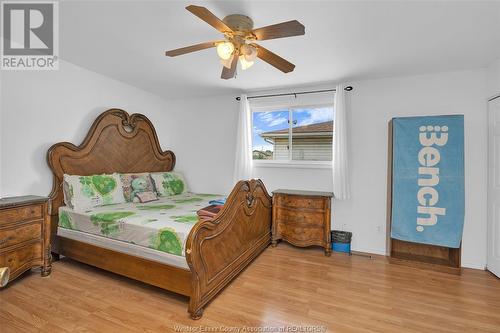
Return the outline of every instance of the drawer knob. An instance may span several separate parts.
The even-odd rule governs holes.
[[[10,272],[10,268],[8,267],[0,267],[0,287],[2,287],[6,286],[9,280]]]

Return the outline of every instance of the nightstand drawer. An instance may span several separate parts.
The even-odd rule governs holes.
[[[296,224],[297,223],[303,226],[307,226],[308,225],[322,227],[324,226],[324,212],[305,211],[297,208],[283,208],[276,211],[276,223]]]
[[[40,264],[42,263],[42,246],[41,242],[28,245],[19,249],[3,253],[0,256],[0,267],[9,267],[11,272],[11,276],[10,280],[16,277],[20,272],[24,271],[30,267],[35,263]]]
[[[42,238],[42,225],[43,221],[42,220],[27,224],[24,224],[20,226],[0,230],[0,249],[4,248],[21,243]]]
[[[324,239],[324,232],[322,228],[318,227],[308,227],[302,226],[290,225],[278,224],[278,233],[279,233],[288,240],[294,240],[302,242],[317,242],[322,243]]]
[[[320,198],[311,198],[295,196],[277,196],[275,204],[282,207],[292,208],[309,209],[317,209],[321,210],[325,209],[324,205],[324,200]]]
[[[32,206],[27,206],[15,208],[0,210],[0,223],[10,223],[18,221],[30,220],[35,219],[41,219],[43,215],[43,205],[30,205]]]

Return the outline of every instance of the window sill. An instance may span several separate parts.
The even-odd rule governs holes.
[[[285,168],[308,169],[332,169],[332,162],[328,161],[291,161],[293,162],[287,161],[258,161],[254,160],[252,165],[256,168]]]

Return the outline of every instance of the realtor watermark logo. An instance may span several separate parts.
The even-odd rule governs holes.
[[[54,1],[38,1],[34,2],[18,1],[3,1],[1,4],[1,30],[2,40],[1,44],[0,69],[5,70],[57,70],[59,63],[59,42],[58,44],[59,33],[58,2]]]

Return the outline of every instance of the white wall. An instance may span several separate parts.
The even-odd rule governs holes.
[[[491,97],[500,94],[500,59],[498,59],[498,60],[494,62],[488,67],[486,71],[487,79],[487,97]]]
[[[388,120],[397,116],[422,115],[465,114],[466,186],[466,217],[463,242],[463,265],[469,267],[484,268],[486,260],[486,139],[486,82],[484,69],[365,81],[351,83],[355,89],[351,94],[351,109],[349,115],[350,135],[352,199],[347,201],[333,201],[333,227],[354,231],[353,249],[385,255],[386,235],[387,127]],[[185,171],[195,190],[208,191],[230,190],[233,167],[235,125],[238,104],[234,102],[234,94],[199,100],[169,102],[176,111],[173,121],[177,126],[173,135],[174,148],[179,156],[179,167]],[[263,168],[256,168],[255,176],[262,178],[270,192],[278,187],[317,190],[331,190],[332,181],[329,169]]]
[[[202,193],[228,193],[233,187],[233,172],[238,102],[233,94],[201,99],[179,100],[169,100],[169,122],[175,125],[171,134],[172,142],[171,148],[177,156],[176,169],[183,171],[186,175],[188,185],[192,191]]]
[[[350,143],[352,155],[352,199],[348,202],[334,202],[334,222],[346,221],[357,237],[353,246],[362,250],[385,252],[385,237],[387,148],[387,123],[392,117],[418,115],[465,114],[465,176],[466,200],[462,258],[463,266],[484,268],[486,260],[486,195],[487,141],[486,126],[485,79],[483,70],[477,70],[368,81],[354,83],[355,90],[352,94],[351,104],[351,139]],[[384,232],[377,232],[379,226]]]
[[[114,107],[121,108],[131,113],[145,113],[152,121],[158,130],[160,142],[165,149],[168,147],[171,122],[166,121],[167,107],[165,101],[157,96],[136,88],[66,62],[61,62],[59,71],[3,71],[1,79],[1,112],[0,131],[1,135],[0,150],[1,154],[0,167],[0,195],[9,196],[32,194],[48,195],[51,189],[52,177],[46,162],[46,150],[56,142],[65,141],[80,144],[94,120],[101,112]]]
[[[119,107],[132,112],[141,112],[150,117],[157,129],[164,149],[172,149],[178,157],[177,169],[184,171],[193,191],[226,193],[233,187],[232,180],[238,102],[230,95],[199,99],[165,101],[149,93],[67,63],[62,63],[59,72],[3,72],[1,80],[1,112],[0,129],[2,140],[0,144],[0,194],[5,196],[31,193],[45,195],[50,192],[51,176],[45,161],[45,153],[52,143],[64,140],[80,143],[91,123],[99,113],[110,107]],[[465,114],[466,184],[466,218],[463,243],[463,266],[484,268],[486,260],[486,112],[485,93],[491,87],[484,70],[474,70],[354,82],[355,91],[351,92],[350,133],[352,200],[333,202],[333,227],[354,231],[353,250],[385,254],[387,135],[387,122],[394,116],[448,114]],[[328,169],[257,168],[254,175],[263,179],[269,191],[282,187],[316,190],[331,190],[331,176]]]

